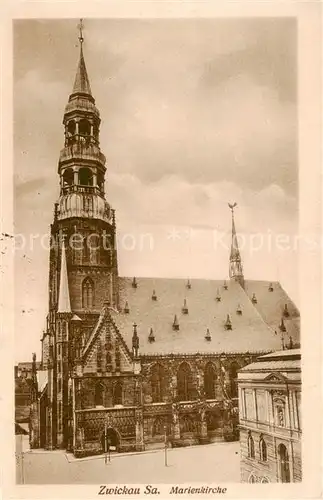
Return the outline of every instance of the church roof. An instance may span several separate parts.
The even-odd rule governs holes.
[[[245,290],[251,300],[254,293],[257,300],[255,306],[264,321],[280,334],[279,327],[282,317],[286,328],[286,340],[291,336],[294,342],[299,342],[300,322],[300,315],[298,309],[282,287],[279,282],[274,282],[251,280],[245,280]],[[284,311],[287,305],[287,312]],[[268,290],[272,287],[272,291]]]
[[[261,300],[268,298],[261,295],[255,305],[241,286],[236,281],[228,281],[225,286],[223,280],[191,280],[189,289],[185,279],[136,278],[137,287],[133,287],[133,278],[119,278],[120,300],[121,312],[111,311],[111,316],[130,349],[134,323],[136,323],[140,342],[139,349],[141,355],[210,353],[233,352],[266,352],[281,349],[281,335],[268,325],[260,313]],[[281,302],[287,300],[287,296],[281,287],[276,286],[280,298],[277,303],[278,311],[275,317],[280,319]],[[295,327],[290,334],[287,326],[286,341],[291,334],[295,343],[299,340]],[[148,338],[152,327],[156,341],[151,342]],[[264,311],[267,315],[274,310],[271,302],[270,307]],[[173,328],[175,315],[179,325],[178,329]],[[212,340],[205,339],[208,328]],[[128,301],[129,312],[122,311]],[[251,290],[253,282],[249,281],[248,286]],[[274,325],[277,330],[280,322]],[[267,292],[271,296],[275,292]],[[217,294],[222,300],[217,300]]]

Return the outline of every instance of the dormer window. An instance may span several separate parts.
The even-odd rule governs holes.
[[[270,283],[268,289],[269,292],[273,292],[274,288],[273,290],[273,285],[274,284]]]
[[[228,286],[226,281],[225,280],[223,286],[224,290],[228,290]]]
[[[186,287],[187,289],[191,289],[191,283],[189,279],[187,281]]]
[[[237,315],[242,315],[242,309],[240,304],[239,303],[236,311]]]
[[[281,322],[279,328],[282,333],[285,333],[286,331],[286,329],[283,318],[282,317]]]
[[[217,291],[216,301],[219,302],[221,301],[221,297],[219,292],[219,288]]]
[[[127,300],[124,307],[124,312],[125,314],[129,314],[130,310],[129,311],[129,306]]]
[[[132,281],[132,286],[133,288],[137,288],[137,281],[135,277],[134,277]]]
[[[287,304],[286,303],[284,307],[283,316],[286,318],[290,316],[290,315]]]
[[[153,328],[151,328],[150,331],[148,338],[148,341],[151,343],[155,342],[155,336],[153,330]]]
[[[227,318],[225,324],[224,323],[225,330],[232,330],[232,325],[231,320],[229,315],[227,315]]]
[[[157,296],[155,290],[153,290],[152,297],[151,297],[153,301],[157,301]]]
[[[253,304],[257,304],[257,299],[255,293],[253,293],[252,298],[253,299],[251,299]]]
[[[182,313],[184,314],[188,314],[188,310],[187,303],[186,299],[184,299],[184,303],[182,309]]]
[[[206,333],[205,338],[207,341],[211,341],[211,335],[209,329],[208,327]]]
[[[173,323],[172,327],[173,325],[173,330],[176,331],[180,330],[179,329],[179,321],[178,323],[177,315],[175,314]]]

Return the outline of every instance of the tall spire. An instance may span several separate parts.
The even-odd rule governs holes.
[[[92,97],[91,89],[88,76],[84,59],[83,50],[84,37],[83,36],[83,30],[84,26],[81,18],[78,26],[79,32],[79,37],[78,37],[80,44],[80,55],[79,62],[73,88],[72,96],[80,94],[85,94]]]
[[[71,309],[69,292],[68,279],[67,270],[66,257],[66,253],[64,239],[62,244],[61,259],[60,278],[59,289],[58,312],[61,313],[70,313]]]
[[[230,256],[229,273],[230,279],[234,280],[239,282],[242,287],[244,286],[244,282],[243,269],[242,265],[240,252],[238,244],[238,240],[235,227],[234,213],[234,209],[237,205],[237,203],[232,204],[228,203],[230,210],[231,208],[232,218],[232,235]]]

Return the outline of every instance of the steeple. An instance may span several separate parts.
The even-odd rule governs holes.
[[[84,20],[80,19],[79,30],[80,54],[79,62],[75,79],[74,84],[73,91],[71,97],[82,94],[80,95],[90,96],[91,100],[93,100],[91,89],[87,72],[83,52],[83,45],[84,41],[83,34],[83,21]]]
[[[58,313],[70,313],[71,309],[69,292],[68,279],[66,259],[66,253],[64,241],[63,240],[62,246],[61,257],[60,280],[59,286],[58,309]]]
[[[231,247],[229,269],[229,273],[230,279],[234,280],[239,282],[242,287],[244,287],[244,279],[240,251],[239,252],[238,240],[235,227],[234,213],[234,209],[237,205],[237,203],[232,204],[228,203],[230,210],[231,208],[232,218],[232,234]]]

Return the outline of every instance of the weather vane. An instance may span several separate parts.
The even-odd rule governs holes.
[[[83,25],[83,20],[81,17],[80,22],[78,25],[79,33],[79,40],[82,45],[84,41],[83,35],[84,23]]]
[[[233,215],[234,209],[237,205],[237,203],[235,202],[232,204],[228,203],[228,205],[232,212],[232,216]]]

